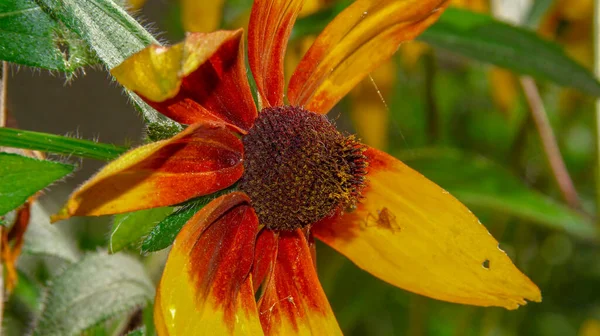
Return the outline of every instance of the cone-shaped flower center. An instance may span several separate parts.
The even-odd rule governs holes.
[[[365,146],[356,141],[353,136],[345,137],[323,116],[297,107],[285,106],[263,109],[253,127],[243,139],[245,152],[244,163],[245,171],[240,183],[240,189],[248,194],[261,223],[274,230],[292,230],[309,225],[337,211],[355,207],[363,187],[367,164],[366,158],[363,154]]]

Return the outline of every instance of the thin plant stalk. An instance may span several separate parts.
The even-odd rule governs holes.
[[[580,209],[580,203],[578,195],[560,152],[555,136],[548,119],[546,111],[537,86],[533,78],[523,75],[520,79],[530,111],[540,138],[543,150],[547,159],[553,176],[566,203],[573,209]]]

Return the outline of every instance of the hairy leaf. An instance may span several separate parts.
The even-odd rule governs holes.
[[[0,2],[0,59],[9,62],[52,70],[57,70],[70,73],[83,66],[97,63],[97,59],[82,40],[72,33],[61,24],[55,21],[38,6],[34,0],[13,0]]]
[[[70,155],[95,159],[100,160],[110,160],[114,159],[126,151],[127,147],[122,147],[109,144],[105,144],[92,141],[51,134],[13,129],[9,128],[0,128],[0,146],[37,150],[45,152]]]
[[[169,207],[162,207],[115,215],[109,242],[109,252],[114,253],[119,251],[126,247],[140,242],[144,236],[148,234],[152,229],[156,225],[173,211],[173,209]]]
[[[124,10],[111,0],[34,0],[51,17],[60,22],[86,42],[108,68],[112,68],[118,65],[131,55],[152,43],[158,44],[151,34]],[[164,117],[158,113],[132,92],[127,91],[137,107],[143,114],[148,122],[166,122]]]
[[[61,179],[74,170],[74,166],[66,164],[43,160],[39,160],[15,154],[5,153],[0,153],[0,216],[3,215],[24,203],[29,197],[57,180]]]
[[[123,254],[109,255],[102,253],[95,253],[87,256],[77,263],[72,265],[52,281],[48,288],[48,292],[40,319],[36,321],[33,335],[42,335],[46,336],[59,335],[64,336],[77,335],[90,327],[118,314],[130,311],[151,301],[154,296],[154,288],[142,265],[136,260]]]
[[[30,255],[58,258],[69,263],[76,262],[79,258],[79,252],[67,235],[57,226],[51,224],[49,220],[50,214],[37,202],[33,202],[31,208],[31,216],[29,225],[25,234],[23,252]]]
[[[466,154],[457,150],[445,149],[421,149],[404,153],[399,156],[404,162],[444,188],[467,205],[489,209],[526,219],[547,228],[564,231],[574,236],[587,240],[594,240],[598,238],[591,220],[542,194],[528,187],[517,178],[500,166],[483,157]]]

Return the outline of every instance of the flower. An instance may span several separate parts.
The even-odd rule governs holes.
[[[159,112],[189,127],[172,138],[142,146],[119,157],[76,191],[55,219],[78,215],[103,215],[173,205],[232,186],[239,179],[238,190],[213,200],[188,221],[173,243],[156,295],[154,315],[159,335],[250,334],[342,334],[320,284],[314,265],[314,237],[321,240],[352,260],[358,266],[389,283],[426,296],[458,303],[515,308],[529,300],[541,301],[539,289],[515,267],[481,223],[462,204],[438,186],[394,158],[342,134],[323,116],[358,82],[395,52],[401,42],[413,38],[436,20],[448,3],[443,0],[357,0],[337,16],[315,41],[288,82],[286,105],[284,94],[283,58],[289,33],[304,1],[260,0],[253,3],[248,36],[248,62],[257,87],[260,114],[255,105],[246,74],[242,30],[189,34],[183,43],[169,47],[149,46],[111,71],[120,83],[139,94]],[[254,295],[262,286],[261,298],[257,302]]]

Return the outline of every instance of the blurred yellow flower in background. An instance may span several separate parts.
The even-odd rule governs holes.
[[[208,1],[186,0],[179,0],[181,7],[181,20],[184,30],[188,32],[209,32],[215,30],[220,27],[224,3],[226,0],[212,0]],[[137,10],[141,8],[148,0],[127,0],[130,9]]]
[[[184,30],[190,32],[209,32],[218,28],[221,22],[224,0],[196,1],[198,0],[181,0],[181,14]]]
[[[592,30],[594,8],[592,0],[558,0],[546,15],[540,25],[539,33],[544,36],[554,40],[562,46],[568,55],[589,69],[593,68],[594,55],[593,54],[593,39]],[[572,89],[565,88],[562,92],[560,98],[560,106],[566,110],[570,110],[570,106],[577,105],[584,95]]]

